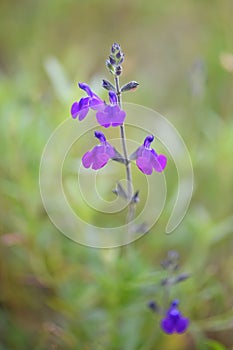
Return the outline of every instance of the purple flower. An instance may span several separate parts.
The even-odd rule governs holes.
[[[123,110],[121,110],[117,103],[117,96],[115,92],[111,91],[109,91],[109,95],[110,105],[106,104],[105,107],[97,112],[96,117],[99,124],[107,129],[110,125],[111,126],[115,127],[123,124],[126,114]]]
[[[136,154],[136,164],[141,171],[145,174],[148,175],[152,174],[153,170],[153,169],[158,172],[162,172],[166,166],[167,160],[166,156],[157,154],[154,149],[151,148],[150,145],[154,139],[154,136],[150,135],[146,137],[146,138],[143,145],[137,149]]]
[[[168,334],[177,333],[182,333],[186,331],[189,325],[189,319],[182,316],[181,312],[179,311],[178,306],[179,302],[175,299],[171,304],[170,308],[168,310],[164,319],[162,319],[161,324],[160,324],[163,331]]]
[[[95,170],[99,169],[106,165],[109,159],[113,158],[115,155],[115,151],[114,147],[107,142],[106,139],[105,135],[101,132],[97,131],[95,131],[95,137],[99,139],[100,143],[100,145],[95,146],[93,149],[84,154],[82,158],[82,163],[85,168],[90,168],[90,167]]]
[[[85,97],[81,98],[79,102],[74,102],[72,106],[71,107],[71,112],[72,118],[76,119],[77,118],[77,116],[80,121],[84,119],[86,116],[90,108],[96,110],[100,109],[104,106],[104,102],[93,92],[87,84],[83,83],[78,83],[79,87],[87,93],[88,97]]]

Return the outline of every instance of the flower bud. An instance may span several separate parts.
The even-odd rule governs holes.
[[[119,59],[118,64],[122,64],[124,60],[124,54],[121,54],[120,58]]]
[[[113,66],[109,60],[106,60],[106,66],[109,71],[111,74],[115,74],[115,71]]]
[[[139,85],[136,81],[132,81],[126,84],[121,88],[121,92],[131,91],[135,90],[138,86]]]
[[[115,91],[115,87],[108,81],[104,79],[102,81],[102,87],[109,91]]]
[[[122,72],[122,67],[121,66],[117,66],[115,69],[115,74],[118,76],[120,76]]]
[[[116,64],[116,60],[113,55],[110,55],[109,58],[110,63],[113,65],[115,65]]]
[[[120,59],[122,54],[121,53],[120,51],[116,53],[116,58],[119,60]]]
[[[112,46],[111,51],[113,54],[117,52],[117,51],[121,51],[119,50],[121,49],[119,44],[118,43],[114,43]]]

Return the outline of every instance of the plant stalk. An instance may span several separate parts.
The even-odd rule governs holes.
[[[134,194],[132,179],[131,166],[130,162],[128,158],[127,146],[126,144],[125,129],[124,124],[120,125],[120,130],[122,146],[124,158],[126,160],[125,165],[126,170],[127,186],[127,195],[129,203],[128,206],[127,222],[128,224],[133,220],[135,213],[135,203],[132,202],[133,192]],[[119,82],[119,78],[117,75],[115,78],[115,83],[117,98],[118,104],[120,108],[122,107],[121,96],[121,92]]]

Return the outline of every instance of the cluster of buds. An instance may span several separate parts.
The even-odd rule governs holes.
[[[121,64],[123,63],[124,59],[124,55],[119,44],[118,43],[114,43],[111,48],[111,52],[109,57],[106,61],[106,65],[111,74],[115,75],[116,76],[120,76],[122,72],[122,68]]]
[[[122,71],[122,64],[124,60],[124,54],[121,50],[121,48],[119,44],[118,43],[114,43],[111,48],[111,51],[110,55],[106,61],[106,66],[110,73],[114,75],[115,79],[116,78],[121,75]],[[116,87],[110,82],[109,81],[104,79],[102,82],[102,87],[109,91],[113,91],[117,93],[117,94],[129,91],[131,91],[135,90],[138,86],[139,85],[136,81],[132,81],[126,84],[120,88],[119,86],[119,91],[116,91]]]

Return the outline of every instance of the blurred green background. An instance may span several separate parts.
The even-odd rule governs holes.
[[[97,350],[212,349],[216,350],[233,349],[233,273],[232,240],[233,148],[233,40],[233,1],[202,0],[146,1],[132,0],[105,1],[97,0],[38,0],[0,1],[0,97],[1,203],[0,272],[0,350],[50,350],[70,349]],[[125,99],[157,110],[175,125],[184,139],[191,155],[195,176],[194,195],[188,212],[182,223],[172,235],[164,235],[164,227],[170,212],[166,208],[161,218],[148,235],[131,244],[128,250],[122,254],[119,249],[99,250],[81,246],[64,237],[51,223],[42,206],[38,182],[39,163],[43,149],[52,131],[68,117],[71,103],[82,96],[76,85],[79,80],[91,83],[104,99],[106,94],[98,84],[101,78],[110,78],[105,68],[105,60],[114,41],[119,42],[126,55],[122,84],[134,79],[141,84],[136,92],[127,94]],[[159,328],[160,318],[149,311],[146,305],[151,298],[161,301],[161,291],[156,286],[162,274],[160,263],[167,251],[176,249],[181,255],[181,271],[190,273],[192,277],[174,288],[170,297],[180,299],[182,312],[191,320],[190,329],[183,335],[166,336]],[[166,177],[170,191],[176,190],[177,178],[174,168],[168,166]],[[98,214],[91,212],[84,213],[90,222],[98,220]]]

